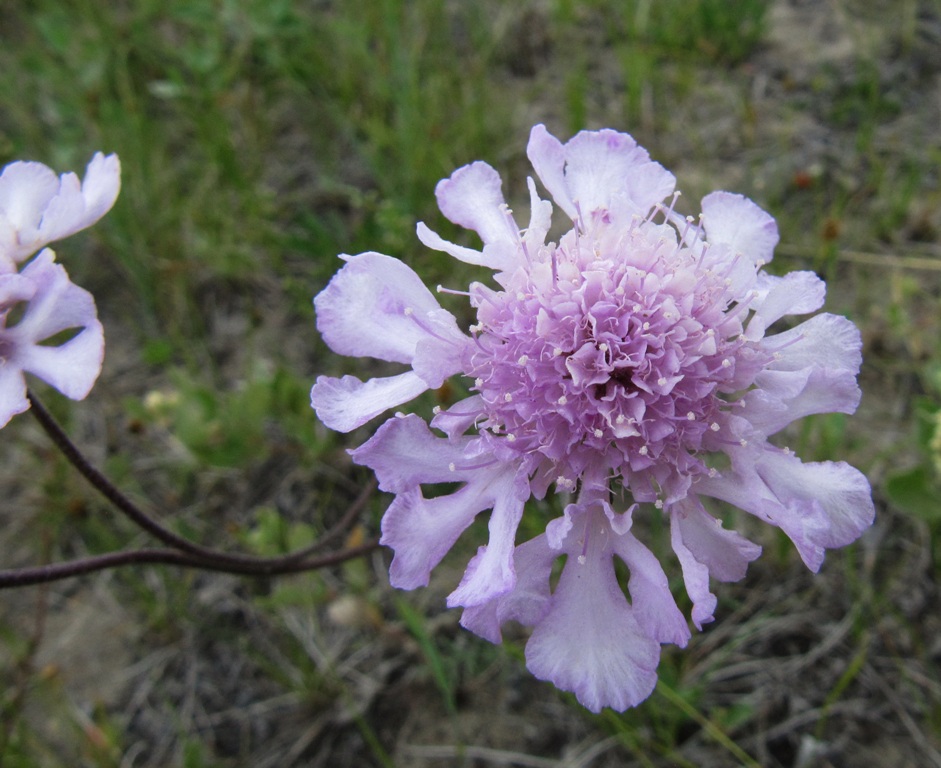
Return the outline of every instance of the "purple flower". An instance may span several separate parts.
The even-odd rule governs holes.
[[[352,257],[315,301],[319,330],[335,352],[407,364],[410,370],[384,379],[317,378],[311,403],[327,426],[346,432],[461,373],[473,394],[433,416],[429,426],[417,415],[395,415],[351,456],[375,471],[382,489],[396,495],[382,522],[382,542],[394,549],[391,583],[406,590],[427,584],[432,571],[479,512],[490,509],[489,541],[479,549],[447,603],[464,608],[461,624],[487,639],[499,643],[503,624],[512,620],[534,628],[525,649],[528,668],[537,676],[573,693],[590,710],[636,706],[654,690],[661,643],[686,644],[691,632],[668,587],[664,569],[642,540],[649,515],[666,516],[698,629],[711,620],[717,603],[708,580],[738,581],[761,549],[707,512],[702,497],[728,502],[785,531],[810,569],[819,570],[826,549],[852,543],[873,520],[870,486],[862,474],[843,462],[805,462],[767,439],[796,419],[814,413],[854,412],[859,400],[860,333],[849,320],[821,313],[788,330],[768,336],[765,331],[784,315],[813,313],[824,303],[824,283],[810,271],[775,277],[763,271],[779,238],[774,220],[749,199],[722,191],[705,196],[699,221],[675,213],[674,177],[624,133],[582,132],[563,145],[538,124],[531,133],[527,154],[538,176],[573,225],[557,242],[546,242],[552,209],[529,180],[531,218],[522,231],[503,200],[498,173],[482,161],[463,167],[437,186],[438,205],[448,219],[478,233],[484,245],[480,251],[447,242],[420,223],[417,236],[429,247],[494,271],[493,284],[472,283],[468,294],[478,320],[464,334],[409,267],[377,252]],[[553,486],[567,504],[537,537],[516,546],[516,530],[528,498],[543,499]],[[627,598],[615,574],[615,557],[628,566]],[[452,493],[426,494],[427,485],[459,483]],[[566,556],[556,587],[549,587],[553,564]]]
[[[120,165],[117,155],[104,156],[100,151],[94,155],[87,168],[84,181],[80,182],[75,173],[66,173],[59,177],[48,167],[38,162],[15,162],[5,167],[0,175],[0,262],[0,271],[7,272],[13,270],[10,262],[19,263],[50,243],[62,239],[94,224],[113,206],[120,187]]]
[[[71,283],[63,267],[55,263],[53,250],[45,249],[19,273],[0,274],[0,427],[6,426],[11,417],[28,409],[24,371],[36,375],[72,399],[83,399],[90,390],[101,370],[104,348],[103,329],[97,318],[94,300],[87,291]],[[16,307],[23,307],[18,319],[11,323],[10,317]]]

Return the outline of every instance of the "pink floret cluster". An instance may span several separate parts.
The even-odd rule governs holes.
[[[848,319],[823,312],[777,334],[767,332],[782,316],[814,313],[824,304],[825,284],[811,271],[774,276],[764,271],[779,237],[775,220],[741,195],[715,191],[702,199],[699,219],[678,215],[674,177],[625,134],[612,131],[581,132],[564,145],[538,124],[529,136],[528,155],[537,176],[571,226],[556,242],[548,242],[553,207],[529,180],[531,213],[522,230],[504,201],[499,174],[483,161],[463,167],[436,187],[439,208],[450,221],[476,232],[484,245],[478,250],[446,241],[421,223],[417,235],[426,246],[492,271],[490,281],[471,284],[466,292],[477,321],[464,330],[405,263],[377,252],[343,257],[347,262],[315,301],[319,331],[334,352],[404,364],[406,371],[383,378],[318,377],[311,402],[325,425],[348,432],[461,374],[471,395],[425,420],[417,415],[394,414],[351,456],[376,472],[380,487],[395,496],[382,521],[382,542],[394,550],[390,582],[407,590],[428,584],[431,572],[479,513],[490,509],[488,541],[471,560],[447,604],[463,608],[462,625],[492,642],[500,642],[503,625],[512,620],[532,628],[525,659],[533,674],[573,693],[589,709],[634,707],[653,691],[662,643],[686,646],[691,631],[669,588],[663,566],[641,539],[651,514],[664,517],[692,606],[690,620],[697,629],[713,619],[717,601],[709,582],[740,580],[761,548],[719,522],[703,499],[727,502],[786,532],[809,569],[819,570],[826,550],[851,543],[873,522],[870,483],[846,462],[805,462],[768,438],[807,414],[855,411],[859,398],[860,334]],[[516,544],[526,501],[545,498],[550,491],[561,495],[563,512],[535,538]],[[616,575],[615,558],[627,566],[626,593]],[[566,558],[554,588],[553,564]],[[458,484],[451,493],[438,493],[441,483]]]
[[[93,225],[112,207],[120,189],[120,166],[117,156],[97,153],[89,164],[83,182],[73,172],[57,176],[51,169],[37,162],[15,162],[5,167],[0,175],[0,428],[29,407],[24,371],[36,375],[72,399],[82,399],[89,393],[101,370],[104,350],[103,330],[91,294],[71,282],[64,268],[55,262],[55,252],[45,246]]]

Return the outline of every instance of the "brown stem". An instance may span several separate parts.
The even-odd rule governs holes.
[[[277,557],[263,557],[223,552],[197,544],[164,527],[138,507],[87,460],[32,391],[28,391],[27,396],[31,404],[30,411],[59,450],[93,487],[134,523],[173,549],[189,555],[189,559],[160,559],[149,562],[163,562],[197,567],[197,563],[207,569],[258,575],[292,572],[286,567],[298,563],[323,546],[323,539],[305,548]],[[340,525],[348,525],[362,509],[375,487],[370,483],[363,491],[340,521],[324,534],[326,539],[336,538],[342,531]],[[169,558],[170,550],[149,549],[137,552],[162,553],[160,557]],[[114,556],[129,556],[131,552],[118,552]],[[126,563],[122,562],[100,566],[106,568]],[[0,589],[9,585],[0,582]]]
[[[0,571],[0,589],[28,586],[89,574],[97,571],[129,565],[150,564],[164,564],[251,576],[269,576],[310,571],[338,564],[368,553],[379,547],[378,540],[374,539],[364,544],[310,559],[260,558],[251,563],[233,563],[207,559],[172,549],[145,549],[118,551],[76,560],[40,566],[4,570]]]

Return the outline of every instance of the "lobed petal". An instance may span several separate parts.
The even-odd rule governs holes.
[[[120,188],[120,164],[117,156],[96,153],[87,167],[84,182],[80,182],[74,173],[65,173],[58,180],[52,170],[39,163],[23,162],[14,163],[7,167],[0,178],[0,217],[4,217],[8,225],[5,232],[0,232],[0,247],[4,247],[9,257],[17,261],[21,261],[47,244],[66,237],[94,224],[113,206]]]
[[[449,495],[426,499],[416,486],[397,494],[382,518],[380,543],[394,549],[394,555],[390,570],[390,584],[401,589],[413,589],[428,584],[431,570],[437,565],[483,508],[474,488],[467,486]]]
[[[329,347],[338,353],[350,356],[365,356],[393,362],[411,363],[418,343],[427,340],[456,341],[462,337],[452,316],[445,312],[415,272],[397,259],[373,251],[348,258],[346,264],[314,299],[318,329]],[[426,326],[425,318],[433,316],[434,331],[448,336],[437,337]]]
[[[311,391],[311,404],[320,420],[328,427],[340,432],[349,432],[388,410],[411,400],[428,389],[428,384],[412,371],[394,376],[371,379],[365,382],[349,374],[341,378],[319,376]]]
[[[485,246],[481,252],[464,246],[460,246],[444,239],[427,227],[423,222],[419,222],[416,229],[417,237],[425,246],[438,251],[444,252],[459,260],[473,265],[484,266],[497,271],[508,271],[515,267],[519,260],[518,248],[496,248]]]
[[[440,210],[453,223],[477,232],[485,245],[495,242],[506,241],[515,247],[519,242],[519,231],[506,205],[502,192],[502,181],[498,173],[486,162],[478,161],[458,169],[447,179],[442,180],[436,185],[435,193]]]
[[[856,469],[842,462],[822,462],[804,463],[790,453],[767,445],[733,452],[733,470],[714,477],[702,477],[693,488],[696,492],[724,500],[783,530],[796,546],[805,565],[815,573],[823,563],[825,549],[847,545],[857,538],[874,520],[874,509],[868,480]]]
[[[613,551],[625,562],[630,571],[628,586],[635,618],[645,633],[659,643],[671,643],[684,648],[691,635],[684,616],[677,606],[670,590],[668,581],[660,563],[650,550],[629,532],[612,538]]]
[[[537,678],[549,681],[561,689],[574,692],[579,702],[594,713],[607,706],[621,711],[638,704],[649,696],[656,684],[660,645],[640,624],[617,581],[611,557],[587,556],[584,561],[570,556],[566,562],[546,614],[536,625],[525,649],[527,667]]]
[[[675,178],[660,165],[650,161],[647,151],[638,146],[630,135],[609,130],[579,133],[563,145],[540,124],[532,129],[526,152],[537,174],[556,202],[573,220],[588,216],[597,211],[615,210],[621,214],[645,213],[673,192]]]
[[[756,388],[748,392],[741,401],[742,407],[737,414],[749,421],[753,428],[765,436],[773,435],[796,420],[812,414],[831,413],[837,412],[850,414],[856,411],[861,395],[855,373],[844,369],[830,370],[818,368],[807,368],[797,371],[764,370],[755,378]]]
[[[720,521],[712,517],[694,496],[689,496],[684,500],[673,505],[670,510],[671,544],[680,562],[687,591],[693,603],[692,618],[698,630],[702,630],[702,624],[712,621],[717,599],[709,590],[709,576],[724,582],[737,581],[744,577],[748,565],[760,555],[762,548],[734,531],[724,529]]]
[[[544,533],[516,547],[513,561],[517,581],[512,589],[485,602],[465,608],[461,620],[461,625],[493,643],[502,641],[501,628],[507,621],[516,621],[526,626],[533,626],[543,619],[551,606],[550,581],[552,565],[560,553],[548,545]]]
[[[756,312],[747,325],[746,336],[750,341],[762,338],[766,329],[783,316],[793,314],[807,314],[820,308],[824,303],[826,288],[824,283],[815,273],[806,271],[789,272],[781,278],[762,273],[759,277],[761,297],[751,305]]]
[[[480,605],[511,590],[515,584],[516,576],[513,561],[516,531],[522,517],[525,500],[529,497],[528,483],[512,467],[503,471],[485,470],[489,476],[485,487],[476,482],[480,499],[493,509],[488,523],[489,533],[488,545],[480,548],[469,564],[458,587],[447,597],[448,607]]]
[[[779,240],[778,228],[774,218],[749,199],[739,194],[718,191],[706,195],[701,202],[703,228],[711,245],[724,245],[728,247],[732,255],[743,254],[755,265],[767,264],[773,257],[773,251]]]
[[[104,336],[92,294],[71,283],[64,268],[54,262],[54,253],[46,248],[25,267],[18,277],[35,287],[18,324],[4,330],[5,341],[12,346],[7,355],[6,365],[18,367],[39,377],[71,399],[83,399],[91,389],[100,373],[104,352]],[[73,337],[57,346],[44,343],[64,331],[77,331]]]
[[[791,371],[812,368],[836,371],[842,370],[857,374],[861,364],[862,339],[858,328],[845,317],[824,313],[810,318],[792,329],[766,338],[762,341],[761,348],[774,355],[774,360],[768,365],[769,369],[779,371],[784,370]]]
[[[423,483],[467,482],[474,477],[475,469],[465,469],[465,464],[475,467],[481,462],[479,440],[471,438],[443,439],[434,435],[423,420],[413,413],[387,420],[366,443],[349,453],[357,464],[368,466],[375,472],[381,490],[394,493],[399,493]]]

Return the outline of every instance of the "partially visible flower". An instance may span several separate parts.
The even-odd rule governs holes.
[[[0,274],[0,427],[5,426],[13,416],[28,409],[24,371],[36,375],[72,399],[82,399],[87,395],[101,370],[104,349],[103,328],[97,318],[94,300],[90,293],[72,283],[63,267],[55,263],[53,250],[46,248],[19,273]],[[11,323],[11,314],[19,317]]]
[[[87,168],[83,183],[74,173],[64,173],[59,177],[49,168],[41,163],[19,161],[7,165],[0,175],[0,262],[0,271],[12,271],[10,262],[21,262],[48,244],[73,234],[94,224],[113,206],[120,188],[120,165],[117,155],[106,156],[99,152],[94,155]]]
[[[465,335],[410,268],[390,257],[372,252],[352,257],[315,301],[319,329],[330,347],[340,353],[403,363],[411,370],[380,380],[320,377],[312,390],[312,404],[327,426],[347,432],[460,372],[474,394],[435,415],[430,425],[446,435],[439,438],[418,415],[395,415],[351,455],[375,471],[381,488],[396,495],[382,521],[383,542],[394,549],[391,584],[408,589],[428,584],[430,573],[480,511],[491,509],[488,544],[479,549],[447,603],[464,607],[462,625],[496,643],[509,620],[534,627],[526,648],[527,665],[534,674],[572,692],[589,709],[631,707],[653,691],[661,643],[685,645],[691,634],[657,559],[642,542],[644,522],[653,514],[667,518],[697,628],[712,620],[716,604],[708,580],[738,581],[761,549],[707,512],[702,496],[728,502],[785,531],[810,569],[819,570],[826,549],[852,543],[874,519],[870,487],[864,475],[843,462],[802,463],[789,449],[772,445],[767,438],[809,413],[854,412],[859,400],[860,332],[845,318],[823,313],[774,336],[765,331],[784,315],[814,313],[824,302],[824,283],[810,271],[775,277],[763,271],[779,238],[775,221],[743,196],[717,191],[703,198],[700,221],[675,214],[674,179],[625,133],[582,132],[564,145],[536,125],[527,150],[535,172],[574,226],[556,242],[546,242],[552,210],[530,179],[531,219],[521,231],[503,199],[499,174],[482,161],[461,168],[437,186],[438,206],[451,221],[477,232],[484,244],[480,251],[447,242],[420,223],[417,236],[428,246],[494,271],[495,288],[474,282],[468,293],[478,319]],[[568,503],[535,539],[516,545],[516,532],[528,498],[543,499],[553,485]],[[628,566],[627,599],[615,573],[615,557]],[[457,482],[457,491],[427,494],[424,487]],[[553,563],[566,557],[556,588],[550,588]]]

